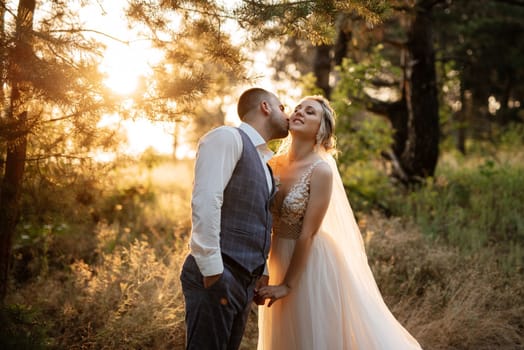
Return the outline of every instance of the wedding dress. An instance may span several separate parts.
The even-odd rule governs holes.
[[[270,278],[270,284],[279,284],[283,280],[293,253],[296,240],[300,233],[301,225],[309,198],[309,184],[312,171],[319,162],[326,161],[333,171],[333,189],[329,207],[319,232],[315,235],[307,263],[298,283],[286,297],[277,301],[269,308],[265,306],[259,306],[259,333],[258,350],[338,350],[347,349],[370,350],[378,349],[397,350],[420,349],[420,345],[400,324],[391,313],[382,298],[368,264],[361,235],[345,193],[344,188],[333,157],[323,153],[323,159],[312,164],[289,190],[283,199],[276,201],[277,206],[273,210],[274,221],[271,253],[268,262]],[[274,171],[277,177],[280,171],[277,166]]]

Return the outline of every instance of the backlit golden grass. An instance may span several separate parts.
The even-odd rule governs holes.
[[[103,253],[97,263],[89,265],[82,261],[77,261],[71,265],[69,271],[56,272],[45,279],[33,282],[9,297],[9,303],[31,304],[41,312],[37,321],[48,326],[49,344],[51,348],[64,349],[163,349],[182,348],[184,342],[183,319],[183,304],[179,281],[180,264],[185,251],[174,252],[169,256],[159,257],[146,242],[138,240],[126,248],[120,247],[109,254]]]
[[[417,227],[400,219],[387,219],[377,214],[373,214],[361,221],[367,244],[368,257],[377,282],[387,304],[400,321],[418,339],[425,349],[520,349],[524,344],[524,280],[518,272],[509,273],[505,271],[496,252],[486,249],[466,257],[457,250],[426,239],[420,233]]]
[[[6,305],[22,305],[32,317],[22,327],[16,322],[19,338],[29,335],[21,329],[44,335],[37,339],[42,346],[31,348],[70,349],[184,349],[184,311],[179,279],[180,266],[186,254],[190,222],[189,204],[192,176],[191,163],[179,164],[164,163],[153,169],[127,168],[118,174],[102,201],[106,207],[105,215],[92,230],[85,226],[81,241],[76,234],[53,234],[48,254],[49,268],[27,281],[17,284],[6,300]],[[386,217],[378,213],[358,213],[358,219],[365,239],[370,265],[386,302],[395,316],[419,341],[425,349],[524,349],[524,282],[522,271],[505,269],[498,249],[486,247],[470,255],[439,241],[428,239],[410,218]],[[257,339],[256,308],[253,308],[242,346],[244,350],[255,349]],[[65,268],[55,260],[73,245],[75,254]]]

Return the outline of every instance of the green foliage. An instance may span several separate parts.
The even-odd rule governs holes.
[[[336,67],[335,71],[339,78],[332,94],[332,99],[337,112],[342,113],[344,112],[349,113],[364,109],[366,103],[367,91],[374,88],[373,79],[384,74],[400,75],[399,69],[394,69],[390,63],[385,59],[382,53],[383,45],[377,45],[364,59],[357,62],[349,58],[344,58],[341,65]]]
[[[238,45],[232,43],[232,34],[225,29],[231,19],[228,12],[219,2],[195,0],[181,2],[147,1],[132,0],[127,3],[127,17],[131,25],[141,26],[140,39],[150,41],[154,47],[162,51],[164,58],[152,66],[154,74],[149,77],[145,77],[140,91],[135,94],[134,99],[136,104],[131,114],[146,115],[157,120],[178,121],[185,116],[194,115],[196,109],[205,101],[210,101],[228,94],[232,91],[235,85],[245,77],[245,66],[246,58]]]
[[[363,161],[355,161],[348,165],[341,165],[344,185],[353,210],[358,212],[363,211],[369,212],[374,209],[379,209],[389,213],[390,205],[389,200],[396,195],[396,190],[389,178],[385,175],[385,171],[379,167],[379,165],[371,162]]]
[[[441,169],[435,179],[428,179],[424,186],[397,199],[398,208],[403,216],[412,217],[425,233],[434,238],[442,240],[467,251],[476,251],[489,246],[500,247],[504,253],[500,259],[512,269],[522,268],[524,260],[522,249],[524,245],[524,220],[522,216],[524,205],[522,198],[524,191],[524,170],[521,165],[498,164],[489,159],[473,168]]]
[[[20,114],[27,113],[27,119],[19,131],[24,134],[36,135],[36,142],[49,145],[35,156],[40,159],[51,154],[60,154],[57,146],[63,146],[59,143],[68,137],[64,135],[74,135],[79,139],[92,137],[101,113],[112,112],[114,107],[113,95],[108,94],[103,82],[104,77],[98,66],[102,51],[102,45],[88,36],[77,24],[81,22],[79,12],[85,4],[69,7],[60,1],[48,6],[37,3],[34,14],[35,20],[34,27],[31,22],[25,23],[28,27],[22,34],[17,26],[9,25],[2,26],[3,43],[10,43],[10,47],[1,48],[8,53],[3,59],[7,61],[3,66],[6,71],[2,72],[5,98],[2,102],[3,112],[7,114],[0,121],[0,138],[3,143],[14,135],[9,135]],[[57,137],[53,138],[45,132],[52,124],[65,124],[66,132]],[[9,11],[10,15],[5,17],[7,22],[25,17],[27,13],[19,14]],[[22,46],[27,52],[19,52]],[[12,15],[16,18],[6,19]]]
[[[375,129],[374,132],[366,132],[366,136],[370,136],[376,132],[376,135],[372,136],[377,139],[373,142],[374,146],[371,151],[378,151],[387,149],[386,144],[391,144],[392,131],[384,119],[381,127],[378,122],[371,122],[366,125],[360,125],[358,120],[367,120],[369,113],[364,112],[368,99],[368,93],[369,89],[373,89],[372,80],[391,69],[391,65],[382,55],[382,46],[378,45],[365,61],[356,62],[348,58],[343,59],[341,66],[336,67],[335,71],[340,79],[333,90],[331,97],[332,104],[337,113],[338,118],[337,123],[337,131],[342,133],[357,129],[360,127]],[[399,74],[393,70],[390,74]]]
[[[323,90],[317,86],[316,82],[316,78],[313,73],[309,73],[301,76],[299,82],[303,95],[321,95],[323,94]]]
[[[387,210],[388,205],[385,199],[394,192],[394,187],[388,178],[386,165],[382,158],[383,153],[391,148],[393,131],[386,119],[366,112],[362,112],[365,90],[369,86],[369,81],[380,72],[386,63],[380,54],[379,46],[369,60],[356,63],[349,59],[344,59],[342,65],[336,70],[339,75],[339,81],[332,93],[331,102],[337,114],[336,130],[338,154],[338,159],[344,182],[348,190],[352,204],[357,211],[378,208]]]
[[[368,160],[368,161],[380,159],[382,152],[388,150],[392,141],[391,137],[392,131],[384,119],[369,114],[365,119],[355,122],[356,127],[349,132],[345,133],[341,131],[337,133],[339,149],[341,153],[340,158],[341,162],[346,163],[350,163],[356,161]]]
[[[442,137],[440,143],[440,149],[448,151],[456,148],[456,143],[455,139],[458,132],[463,130],[467,130],[470,126],[464,115],[465,106],[462,106],[460,86],[460,77],[456,62],[452,61],[436,61],[436,69],[439,74],[439,116],[440,128]]]
[[[344,183],[348,191],[352,205],[356,211],[378,208],[389,211],[387,199],[395,193],[395,188],[388,176],[387,164],[382,158],[381,153],[389,148],[391,143],[391,131],[383,119],[371,115],[357,124],[357,128],[345,133],[337,130],[337,140],[339,152],[339,165],[343,178]]]
[[[17,283],[23,283],[38,277],[43,277],[52,269],[63,268],[69,264],[73,256],[79,256],[88,261],[92,256],[88,237],[99,217],[99,207],[101,203],[103,188],[107,179],[105,166],[80,162],[69,162],[65,159],[60,158],[55,160],[44,160],[39,164],[29,163],[26,167],[26,174],[23,193],[21,199],[21,217],[13,241],[13,249],[12,272]]]
[[[521,107],[509,106],[507,102],[512,99],[518,100],[523,92],[523,82],[524,71],[521,63],[523,59],[524,8],[512,1],[480,0],[478,1],[452,1],[442,8],[436,7],[434,13],[435,23],[434,30],[437,55],[443,62],[453,59],[460,83],[460,89],[471,94],[472,98],[470,108],[477,124],[483,124],[494,121],[504,124],[512,120],[518,122],[519,118],[515,114]],[[500,109],[495,116],[491,116],[486,112],[487,100],[491,96],[501,103]],[[440,80],[447,80],[446,76],[440,74]]]
[[[103,251],[110,252],[119,246],[131,244],[135,239],[145,239],[156,242],[153,246],[160,251],[167,249],[186,233],[189,225],[189,213],[190,193],[187,185],[190,181],[191,162],[174,162],[156,156],[152,165],[150,159],[135,166],[126,163],[116,164],[114,170],[91,168],[91,172],[78,173],[75,181],[61,183],[53,181],[54,177],[42,178],[33,173],[31,168],[23,197],[22,216],[13,244],[13,253],[12,274],[16,285],[29,282],[39,277],[44,278],[54,269],[64,269],[75,259],[82,259],[90,263],[96,258],[92,233],[107,225],[116,234],[106,241]]]
[[[516,150],[521,149],[524,144],[524,124],[520,123],[510,123],[504,127],[498,130],[498,131],[494,138],[494,142],[501,151],[513,152]]]
[[[268,2],[264,1],[244,1],[234,11],[234,15],[242,26],[250,28],[255,41],[281,36],[285,34],[301,39],[307,39],[314,45],[334,43],[335,37],[335,24],[340,15],[358,15],[371,25],[379,23],[388,10],[388,2],[383,0],[329,1],[312,1],[299,1],[295,2],[281,1]]]
[[[121,240],[125,241],[131,241],[141,234],[140,226],[141,220],[141,215],[147,206],[155,202],[155,193],[148,187],[142,184],[136,184],[126,187],[117,189],[107,196],[100,209],[100,215],[103,221],[107,222],[111,225],[115,225],[118,229],[119,234],[116,238],[117,242],[113,242],[113,246]]]
[[[180,264],[187,251],[187,234],[190,227],[189,216],[190,190],[192,162],[160,161],[147,169],[148,162],[134,166],[125,163],[108,172],[96,184],[85,181],[70,184],[65,192],[58,186],[42,186],[37,193],[50,197],[50,201],[36,201],[26,207],[24,219],[15,247],[15,260],[13,272],[15,287],[8,295],[10,304],[26,304],[32,306],[19,311],[2,314],[0,332],[2,344],[14,345],[6,349],[73,348],[77,346],[86,349],[115,348],[119,347],[161,349],[182,347],[184,342],[183,321],[183,304],[180,293],[179,278]],[[45,224],[38,222],[38,218],[46,218]],[[30,310],[41,310],[38,314]]]
[[[42,324],[38,324],[39,313],[29,306],[23,305],[15,305],[5,305],[0,308],[0,338],[0,342],[2,349],[9,350],[31,350],[46,349],[48,342],[46,331]]]

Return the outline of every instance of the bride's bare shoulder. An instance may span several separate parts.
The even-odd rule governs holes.
[[[327,162],[323,160],[318,160],[320,161],[316,161],[311,175],[312,177],[312,181],[319,181],[321,182],[331,180],[333,175],[332,173],[332,169],[331,168]]]
[[[333,175],[332,170],[328,163],[324,161],[319,161],[314,167],[310,179],[310,191],[312,198],[316,198],[318,199],[323,198],[326,200],[329,198],[331,193],[333,180]]]

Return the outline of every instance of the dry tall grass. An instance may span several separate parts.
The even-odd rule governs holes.
[[[150,201],[140,203],[129,213],[140,215],[124,221],[124,216],[109,225],[102,220],[92,234],[80,241],[71,242],[67,235],[55,236],[49,250],[81,244],[91,252],[89,261],[78,258],[65,269],[53,267],[22,285],[11,293],[6,301],[7,305],[23,305],[34,312],[35,316],[25,327],[34,333],[39,330],[46,334],[42,348],[57,349],[184,349],[183,301],[179,280],[180,265],[187,251],[190,175],[183,168],[167,166],[148,173],[152,183],[159,182]],[[487,248],[470,255],[434,241],[426,240],[417,226],[404,219],[390,218],[374,213],[359,216],[371,267],[386,302],[396,317],[420,342],[426,350],[455,349],[524,349],[524,282],[521,271],[509,271],[505,269],[497,252]],[[256,311],[251,316],[242,345],[243,350],[255,349],[257,340]],[[128,174],[126,187],[135,186],[140,180]],[[135,240],[120,239],[123,231]]]
[[[72,264],[69,272],[57,272],[44,280],[36,281],[11,296],[9,303],[31,304],[41,311],[40,321],[48,326],[49,347],[60,349],[161,349],[183,348],[184,341],[182,296],[178,279],[182,257],[186,251],[173,252],[170,256],[159,258],[154,249],[146,242],[137,240],[127,248],[119,247],[111,253],[102,253],[98,263],[91,266],[80,260]],[[109,227],[105,227],[100,230],[107,238]]]
[[[523,349],[524,282],[520,275],[509,275],[498,265],[496,256],[487,253],[466,257],[451,249],[425,240],[416,227],[399,219],[389,219],[377,214],[362,217],[360,223],[365,237],[369,260],[385,300],[396,317],[419,341],[425,349]],[[160,258],[145,241],[137,241],[127,248],[120,248],[111,253],[101,253],[99,262],[90,266],[81,261],[73,263],[70,271],[58,272],[27,286],[10,297],[10,303],[29,304],[42,311],[39,322],[48,326],[49,348],[62,349],[182,349],[184,344],[183,305],[178,277],[181,263],[186,251],[180,251]],[[257,337],[256,315],[253,311],[241,349],[255,349]],[[111,235],[110,228],[104,227],[98,231],[106,239]]]
[[[427,241],[414,224],[398,218],[387,218],[376,212],[368,215],[362,214],[359,221],[365,240],[368,258],[378,285],[386,303],[394,315],[411,334],[416,337],[425,350],[511,350],[524,349],[524,281],[521,275],[507,273],[494,252],[487,251],[471,256],[465,256],[458,251],[433,241]],[[247,328],[243,349],[256,349],[257,331],[255,314],[253,313]]]
[[[487,249],[473,255],[466,256],[451,248],[425,239],[414,225],[398,219],[387,219],[375,213],[361,221],[367,244],[368,257],[378,284],[388,305],[404,326],[418,339],[425,349],[524,349],[524,281],[521,274],[506,272],[496,252]]]

